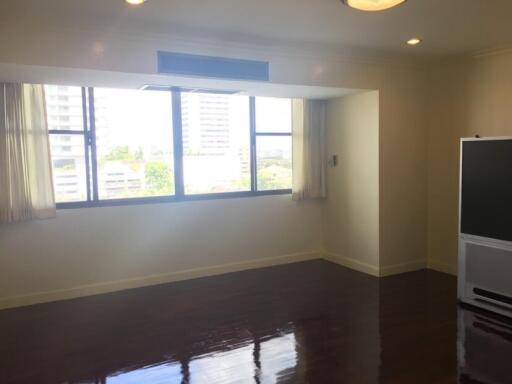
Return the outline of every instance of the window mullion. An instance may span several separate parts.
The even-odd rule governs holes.
[[[256,120],[255,101],[255,97],[251,96],[249,99],[250,107],[250,161],[251,183],[251,191],[256,193],[257,189],[257,175],[256,152]]]
[[[172,123],[173,127],[174,162],[175,190],[175,194],[178,198],[184,196],[184,187],[183,164],[183,136],[182,127],[181,94],[181,90],[178,88],[172,88],[172,113],[173,119]]]
[[[98,176],[97,159],[96,136],[95,104],[94,99],[94,88],[90,87],[88,88],[89,116],[89,137],[88,139],[90,147],[90,151],[92,172],[92,191],[93,196],[92,201],[99,201],[98,186]]]
[[[88,116],[87,109],[87,91],[85,87],[82,87],[81,91],[82,97],[82,104],[83,124],[84,146],[86,177],[87,201],[91,201],[91,190],[90,159],[90,144],[91,138],[89,130],[89,126],[87,116]]]

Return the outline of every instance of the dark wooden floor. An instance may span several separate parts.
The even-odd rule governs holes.
[[[489,314],[458,308],[456,300],[456,282],[454,277],[431,271],[422,271],[378,279],[322,261],[313,261],[61,302],[0,311],[0,383],[59,383],[159,384],[164,383],[403,383],[512,383],[512,322]]]

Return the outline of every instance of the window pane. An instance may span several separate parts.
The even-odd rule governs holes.
[[[87,200],[86,172],[84,148],[84,139],[83,135],[52,134],[50,137],[51,153],[53,169],[53,177],[56,201],[57,203],[83,201]]]
[[[81,87],[49,85],[45,85],[45,95],[48,123],[48,128],[51,130],[70,130],[83,131],[83,120],[82,97]]]
[[[292,141],[291,136],[258,136],[256,140],[257,166],[257,178],[258,190],[268,190],[291,189],[292,185]]]
[[[183,144],[184,152],[184,184],[186,194],[218,193],[250,190],[250,133],[249,98],[245,96],[201,93],[182,93]]]
[[[256,131],[259,133],[265,132],[284,133],[291,133],[292,127],[292,109],[291,99],[278,98],[256,97]]]
[[[136,198],[155,196],[166,196],[174,194],[174,177],[171,92],[110,89],[95,89],[95,109],[99,199],[111,199]]]

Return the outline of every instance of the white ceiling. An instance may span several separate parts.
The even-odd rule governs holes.
[[[288,44],[313,44],[319,46],[373,50],[393,53],[400,52],[429,55],[450,55],[506,47],[512,43],[512,0],[408,0],[404,5],[388,11],[376,13],[365,13],[347,8],[338,0],[150,0],[142,7],[130,8],[121,0],[2,0],[0,23],[42,23],[51,26],[68,25],[109,30],[145,32],[150,33],[179,33],[187,35],[244,42],[268,42]],[[424,37],[424,44],[415,48],[404,47],[404,41],[413,36]]]

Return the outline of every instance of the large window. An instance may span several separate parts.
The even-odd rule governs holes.
[[[73,207],[240,196],[277,193],[289,193],[291,188],[291,99],[264,98],[209,92],[188,92],[177,89],[164,91],[87,88],[47,85],[46,100],[52,155],[55,192],[59,207]]]

